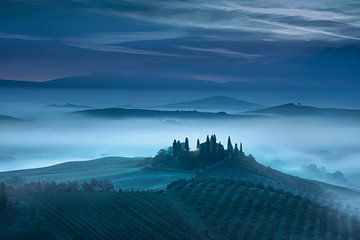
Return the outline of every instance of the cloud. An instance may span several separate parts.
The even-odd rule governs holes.
[[[117,46],[107,45],[97,45],[95,44],[91,45],[71,43],[67,43],[68,46],[71,46],[86,49],[97,51],[109,52],[118,53],[133,54],[140,55],[161,56],[173,57],[177,57],[181,55],[179,55],[167,53],[162,53],[162,52],[146,50],[130,48]]]
[[[222,75],[210,74],[192,74],[188,75],[180,76],[184,79],[193,80],[212,81],[221,83],[234,82],[240,82],[238,81],[245,82],[250,82],[253,80],[247,79],[231,76]]]
[[[325,3],[314,3],[304,0],[303,3],[297,3],[291,4],[277,0],[267,2],[259,1],[251,1],[251,3],[229,1],[220,1],[216,3],[209,3],[206,1],[199,0],[195,1],[173,1],[170,3],[155,1],[150,4],[146,2],[135,2],[136,10],[123,10],[119,8],[108,8],[102,7],[88,9],[95,13],[113,16],[133,18],[165,25],[176,26],[177,28],[190,29],[199,28],[217,30],[231,30],[258,33],[254,38],[261,39],[270,37],[278,39],[293,39],[295,35],[297,40],[324,40],[328,41],[341,40],[360,40],[360,34],[355,32],[360,32],[360,15],[353,10],[352,4],[357,3],[352,1],[334,4],[333,8],[327,8]]]
[[[0,38],[7,39],[25,40],[42,41],[50,40],[50,38],[42,37],[33,36],[29,35],[19,34],[8,33],[0,32]]]
[[[162,40],[179,38],[187,36],[187,33],[184,31],[158,31],[156,32],[122,32],[100,33],[96,33],[79,37],[64,38],[64,41],[69,42],[85,42],[89,44],[103,45],[104,44],[124,43],[131,42],[147,41],[154,40]]]
[[[317,180],[341,185],[348,185],[349,183],[347,179],[341,171],[338,171],[330,172],[324,167],[319,167],[315,164],[310,164],[308,165],[303,165],[300,170],[301,171],[295,172],[295,173],[302,176],[303,177]]]
[[[221,48],[202,48],[186,46],[179,46],[179,48],[189,50],[203,52],[212,53],[221,55],[229,57],[237,57],[241,58],[250,59],[261,57],[260,55],[243,53],[241,52],[233,51]]]
[[[120,46],[117,45],[119,44],[131,42],[135,42],[155,40],[162,40],[169,39],[178,38],[186,36],[186,32],[171,32],[164,31],[160,32],[133,32],[111,33],[98,33],[81,37],[63,38],[63,44],[70,46],[98,51],[132,54],[141,55],[161,56],[174,57],[181,56],[176,54],[167,53],[151,50],[138,49]]]
[[[322,20],[327,21],[332,20],[330,21],[343,20],[352,20],[354,17],[341,13],[332,11],[320,10],[314,10],[308,9],[277,7],[279,8],[267,7],[262,7],[246,6],[242,5],[232,2],[227,2],[222,5],[204,5],[211,7],[228,11],[237,11],[247,13],[261,14],[272,15],[292,17],[301,17],[307,20]]]

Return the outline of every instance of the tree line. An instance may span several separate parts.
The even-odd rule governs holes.
[[[114,185],[107,179],[94,179],[81,183],[81,184],[77,181],[59,182],[59,183],[52,181],[42,181],[26,183],[19,185],[15,186],[9,185],[5,185],[4,182],[0,183],[0,210],[7,208],[8,204],[8,195],[14,194],[35,193],[48,193],[71,192],[114,192],[115,190]]]
[[[163,149],[159,151],[158,155],[154,159],[154,165],[163,166],[175,164],[181,167],[181,168],[192,169],[202,168],[203,169],[216,163],[228,159],[239,159],[243,156],[245,156],[244,151],[243,153],[242,143],[233,145],[230,137],[228,137],[227,146],[226,150],[222,143],[217,141],[216,135],[207,135],[206,140],[202,144],[198,138],[197,140],[196,149],[191,152],[189,144],[189,139],[186,137],[184,142],[174,139],[172,146],[167,149]]]

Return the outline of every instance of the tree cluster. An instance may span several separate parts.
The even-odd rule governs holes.
[[[203,169],[216,163],[227,159],[231,159],[238,158],[244,155],[242,148],[242,144],[240,144],[240,150],[237,143],[233,146],[229,136],[227,144],[227,149],[225,149],[221,142],[217,142],[216,135],[208,135],[205,142],[201,143],[199,139],[197,139],[196,150],[190,151],[189,141],[187,137],[186,137],[184,142],[174,139],[172,146],[165,150],[165,149],[160,150],[158,154],[154,159],[153,163],[157,166],[166,167],[174,167],[188,169],[197,169],[201,168]]]
[[[98,179],[93,179],[89,181],[80,184],[76,181],[63,182],[57,183],[53,181],[49,182],[45,181],[32,182],[21,185],[13,189],[14,192],[21,193],[43,193],[66,192],[114,192],[114,186],[109,180],[105,179],[97,180]]]

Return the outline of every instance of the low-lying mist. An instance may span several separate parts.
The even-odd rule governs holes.
[[[216,134],[222,143],[226,143],[227,137],[231,136],[233,143],[243,142],[245,153],[250,153],[260,162],[273,168],[301,176],[324,180],[321,173],[314,171],[309,173],[307,166],[311,165],[328,172],[342,171],[349,182],[360,185],[360,178],[356,178],[356,174],[360,172],[360,145],[358,141],[360,134],[360,125],[333,122],[328,120],[305,118],[271,118],[240,120],[210,120],[142,119],[110,120],[81,117],[60,111],[51,113],[49,117],[39,117],[35,120],[37,125],[30,128],[21,128],[17,126],[2,128],[0,138],[0,170],[3,171],[46,166],[67,161],[85,160],[108,156],[115,156],[135,157],[142,156],[146,157],[155,155],[159,149],[171,145],[173,139],[180,139],[189,138],[191,147],[195,147],[196,139],[205,140],[207,134]]]

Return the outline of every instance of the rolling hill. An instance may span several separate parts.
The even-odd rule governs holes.
[[[0,115],[0,123],[14,123],[23,122],[27,122],[26,120],[22,119],[9,116],[5,115]]]
[[[324,197],[327,196],[327,192],[313,181],[293,176],[276,170],[256,162],[254,158],[246,156],[244,156],[240,159],[236,160],[226,160],[206,169],[198,175],[204,178],[230,179],[254,182],[255,183],[259,183],[289,192],[300,195],[316,195]]]
[[[0,88],[29,88],[52,89],[177,89],[192,90],[196,89],[200,90],[215,89],[224,89],[228,90],[239,89],[245,84],[238,82],[221,83],[212,81],[198,80],[186,80],[175,78],[173,79],[152,77],[151,79],[145,76],[139,76],[103,74],[95,74],[93,75],[77,76],[61,78],[43,82],[20,81],[12,80],[0,80]]]
[[[287,192],[247,182],[241,182],[229,180],[199,179],[194,179],[189,181],[179,181],[169,185],[168,190],[173,195],[192,210],[204,223],[208,227],[209,235],[214,239],[360,239],[360,226],[359,219],[348,212],[338,209],[334,206],[326,202],[318,203],[309,199],[296,196]]]
[[[0,128],[6,128],[10,126],[18,127],[22,128],[26,128],[31,127],[36,125],[34,122],[27,120],[19,118],[6,115],[0,115]]]
[[[89,109],[94,108],[86,105],[81,105],[69,103],[65,103],[67,104],[51,104],[47,105],[47,107],[64,108],[77,109],[75,108],[82,109]]]
[[[8,184],[15,185],[21,184],[25,182],[50,181],[61,182],[76,181],[80,182],[88,181],[92,179],[108,179],[115,185],[115,189],[145,189],[149,190],[154,189],[161,189],[166,187],[166,185],[180,178],[191,178],[194,174],[188,171],[184,171],[161,169],[155,169],[143,167],[145,158],[106,157],[98,159],[86,161],[78,161],[63,163],[47,167],[31,169],[11,171],[7,172],[0,172],[0,182],[3,181]]]
[[[37,213],[31,217],[38,227],[24,232],[24,228],[20,228],[15,231],[11,231],[17,222],[5,224],[0,222],[0,235],[1,239],[86,239],[93,240],[120,239],[155,239],[153,240],[162,239],[206,239],[202,225],[196,222],[186,210],[177,205],[163,194],[156,192],[114,192],[110,193],[90,192],[82,192],[74,193],[63,192],[51,194],[39,193],[18,197],[15,201],[21,201],[26,204],[29,209]],[[18,210],[17,217],[25,218],[29,214],[25,208]],[[24,227],[31,225],[31,219],[27,219],[22,223]],[[14,211],[9,208],[9,212]]]
[[[168,111],[154,110],[136,109],[114,108],[105,108],[103,109],[94,109],[78,111],[74,112],[74,114],[91,117],[104,118],[116,119],[127,118],[165,118],[188,119],[247,119],[249,118],[262,117],[257,115],[238,115],[228,114],[224,112],[213,113],[209,112],[187,111]]]
[[[39,192],[28,195],[12,195],[12,201],[22,203],[22,208],[15,206],[2,211],[0,218],[0,239],[91,239],[209,239],[229,240],[233,239],[326,239],[330,240],[349,239],[360,240],[360,225],[359,218],[355,216],[351,210],[340,208],[331,202],[323,201],[319,202],[311,199],[300,197],[284,191],[249,182],[208,178],[197,178],[190,180],[179,180],[169,185],[166,190],[158,192],[63,192],[47,193]],[[22,228],[18,227],[19,221],[9,222],[9,215],[13,219],[22,219]]]
[[[172,164],[173,158],[163,158],[161,154],[151,159],[110,157],[82,162],[70,162],[39,169],[32,169],[0,173],[0,180],[11,186],[7,190],[11,204],[0,215],[0,239],[101,239],[217,239],[221,240],[242,239],[325,239],[330,240],[349,239],[360,240],[360,223],[356,210],[360,193],[353,190],[296,177],[275,170],[257,163],[251,155],[246,155],[240,144],[240,150],[236,151],[229,147],[223,160],[208,163],[205,167],[195,167],[187,171],[178,169]],[[51,181],[64,182],[77,180],[80,184],[91,179],[109,179],[115,186],[115,191],[101,192],[95,188],[87,191],[84,187],[73,190],[68,187],[50,189],[42,187],[38,181],[50,182],[47,186],[53,186]],[[186,155],[185,149],[172,156],[180,160],[191,154],[195,157],[207,156],[211,159],[214,155],[208,155],[206,151],[201,155],[202,150],[190,152]],[[199,148],[206,147],[206,143],[213,143],[210,152],[215,148],[222,149],[222,145],[216,142],[216,138],[213,134],[210,140],[199,144]],[[158,164],[167,161],[166,168],[153,167],[154,162]],[[342,206],[351,203],[345,199],[350,197],[355,204],[346,208]],[[29,186],[39,186],[34,188],[29,187],[23,182],[34,182]],[[173,146],[181,147],[183,143],[179,142]]]
[[[261,114],[269,114],[285,116],[294,117],[300,116],[313,117],[333,118],[337,118],[360,119],[360,110],[341,109],[337,108],[323,108],[308,106],[298,105],[291,103],[267,108],[266,108],[248,112],[250,113]]]
[[[263,106],[258,104],[245,101],[229,97],[223,96],[214,96],[212,97],[204,98],[191,101],[182,102],[169,104],[157,106],[156,108],[187,110],[203,110],[224,111],[242,111],[258,109]]]

